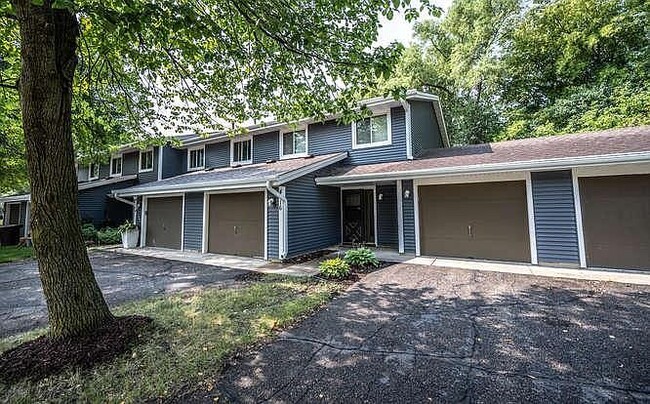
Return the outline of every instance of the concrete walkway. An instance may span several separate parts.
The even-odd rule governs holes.
[[[120,253],[192,263],[213,266],[223,268],[230,268],[247,270],[270,274],[278,274],[296,276],[311,276],[318,273],[318,262],[311,262],[289,265],[269,262],[262,259],[207,253],[200,253],[167,249],[146,247],[146,248],[125,249],[123,248],[111,248],[111,250]]]
[[[650,269],[646,271],[614,269],[589,269],[557,267],[519,263],[499,262],[494,261],[450,258],[421,256],[417,257],[411,254],[400,254],[395,251],[376,249],[376,255],[379,260],[391,262],[430,266],[442,268],[456,268],[483,271],[500,272],[558,278],[613,282],[643,285],[650,285]]]

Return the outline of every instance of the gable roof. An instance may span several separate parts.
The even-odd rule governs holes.
[[[533,138],[458,147],[434,149],[415,160],[357,166],[346,166],[332,170],[327,177],[317,178],[317,184],[334,185],[353,182],[400,178],[401,179],[418,178],[439,175],[466,174],[537,169],[560,169],[588,165],[598,165],[631,162],[650,162],[650,126],[641,126],[584,133]]]
[[[340,161],[347,157],[347,152],[290,159],[233,167],[219,168],[196,171],[157,181],[146,183],[112,192],[120,196],[129,196],[163,194],[169,194],[181,192],[187,192],[232,189],[230,190],[265,187],[268,181],[277,186]]]

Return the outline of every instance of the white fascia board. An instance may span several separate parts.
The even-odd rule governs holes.
[[[103,180],[95,181],[90,182],[80,183],[78,187],[79,190],[83,190],[90,189],[102,186],[107,185],[113,184],[135,179],[139,176],[135,175],[129,175],[127,176],[123,176],[115,177]]]
[[[480,164],[468,166],[463,166],[401,171],[326,177],[316,178],[316,184],[321,185],[337,185],[367,181],[374,181],[392,179],[414,179],[447,175],[480,174],[495,172],[502,172],[526,170],[536,170],[545,171],[550,170],[571,169],[576,167],[606,165],[621,163],[647,163],[650,159],[650,151],[625,153],[548,159],[502,163]]]
[[[148,189],[144,189],[132,191],[124,190],[126,192],[114,191],[114,194],[124,197],[125,196],[137,196],[141,195],[145,196],[169,194],[183,192],[206,192],[224,190],[237,190],[253,188],[263,188],[267,181],[273,181],[275,177],[252,181],[231,180],[214,183],[180,184],[169,186],[151,187]]]
[[[8,203],[15,202],[30,201],[31,199],[31,194],[23,194],[21,195],[17,195],[4,197],[0,197],[0,203]]]
[[[281,185],[328,166],[341,161],[348,157],[348,152],[343,152],[317,163],[316,163],[303,167],[294,170],[281,175],[278,178],[274,185],[275,186]]]

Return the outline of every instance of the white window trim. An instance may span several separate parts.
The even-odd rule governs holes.
[[[124,159],[122,154],[112,155],[110,162],[109,169],[110,177],[118,177],[122,176],[123,170]],[[121,159],[120,169],[120,173],[113,173],[113,161],[117,159]]]
[[[187,171],[196,171],[205,169],[205,159],[206,161],[205,145],[201,145],[201,146],[189,148],[187,150]],[[203,150],[203,165],[201,166],[196,167],[192,168],[190,165],[191,159],[190,160],[191,153],[192,151],[196,151],[197,150]]]
[[[240,136],[234,139],[230,139],[230,162],[231,166],[235,166],[252,164],[253,160],[254,150],[253,152],[254,142],[252,136],[248,135],[249,136]],[[234,161],[234,147],[235,143],[245,142],[246,141],[250,141],[250,159],[243,161]]]
[[[387,117],[387,140],[385,141],[371,143],[365,144],[357,144],[357,121],[352,122],[352,149],[360,149],[376,147],[387,146],[392,144],[392,134],[391,115],[390,111],[386,111],[388,112],[379,113],[371,116],[370,119],[384,115]]]
[[[154,161],[154,151],[152,147],[150,148],[145,150],[141,150],[139,153],[138,172],[141,173],[151,172],[153,171]],[[151,168],[146,169],[142,169],[142,159],[143,153],[148,153],[150,152],[151,154]]]
[[[90,163],[88,167],[88,180],[90,181],[99,179],[101,169],[99,164],[97,163]],[[97,176],[93,176],[92,167],[93,165],[97,165],[100,169],[98,171]]]
[[[309,155],[309,141],[308,126],[300,127],[292,130],[281,131],[279,137],[279,145],[280,159],[288,159],[306,157]],[[306,152],[301,153],[284,154],[284,135],[290,133],[292,134],[301,131],[305,131],[305,140]]]

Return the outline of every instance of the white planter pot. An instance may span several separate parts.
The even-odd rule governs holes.
[[[137,247],[139,239],[139,229],[136,228],[122,233],[122,240],[123,248],[128,249],[129,249]]]

